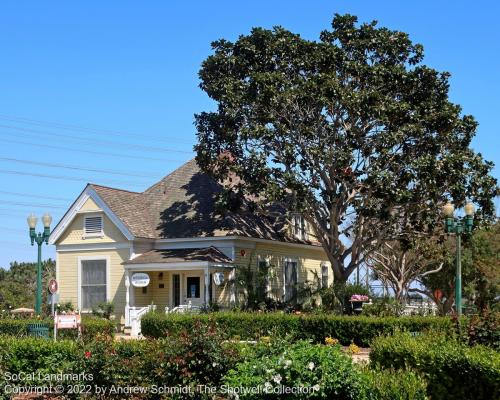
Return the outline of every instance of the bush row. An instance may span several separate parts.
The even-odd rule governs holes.
[[[52,338],[54,323],[53,319],[0,319],[0,335],[26,336],[28,333],[28,325],[33,324],[43,324],[49,327],[49,334]],[[99,334],[113,336],[115,332],[115,324],[111,321],[103,319],[88,317],[82,317],[82,334],[84,338],[91,338]],[[58,337],[63,338],[76,338],[78,334],[77,329],[66,329],[64,330],[58,330]]]
[[[422,374],[428,382],[428,393],[437,399],[462,399],[491,400],[500,398],[500,353],[487,347],[479,346],[469,347],[442,335],[425,335],[417,337],[413,337],[407,334],[401,333],[391,337],[385,337],[377,338],[372,344],[370,359],[374,367],[402,370],[410,368]]]
[[[150,313],[143,317],[141,323],[143,336],[154,338],[160,338],[170,334],[177,334],[183,330],[193,331],[194,324],[200,322],[205,325],[215,325],[222,331],[227,339],[238,338],[245,340],[251,340],[264,336],[283,336],[287,335],[294,340],[311,340],[316,343],[323,343],[326,337],[333,337],[339,340],[341,344],[346,345],[353,343],[362,346],[367,346],[376,336],[391,334],[397,331],[421,332],[430,329],[452,331],[453,323],[448,318],[432,317],[382,317],[315,315],[300,315],[277,313],[245,313],[221,312],[209,314],[170,314]]]
[[[205,399],[214,398],[214,393],[200,392],[200,384],[216,389],[221,398],[235,398],[228,395],[237,390],[240,399],[263,399],[293,398],[308,399],[333,398],[337,400],[393,400],[400,399],[427,400],[425,383],[413,373],[396,373],[389,371],[369,371],[356,365],[336,346],[315,345],[304,341],[299,341],[292,344],[277,340],[250,346],[224,342],[216,331],[200,325],[195,333],[154,340],[116,342],[110,338],[99,336],[94,340],[87,343],[64,340],[56,342],[34,338],[0,337],[0,358],[1,362],[0,387],[7,385],[32,386],[48,386],[47,374],[72,374],[60,382],[66,392],[76,385],[107,388],[108,392],[100,398],[128,398],[127,394],[109,392],[112,387],[126,387],[147,388],[146,392],[133,395],[134,399],[172,398],[177,399]],[[163,396],[157,391],[162,388],[175,388],[171,395]],[[0,399],[10,399],[10,394],[0,390]],[[283,392],[284,388],[292,388],[295,392]],[[31,374],[23,381],[23,374]]]

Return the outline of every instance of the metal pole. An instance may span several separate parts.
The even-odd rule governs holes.
[[[37,240],[38,250],[37,274],[37,286],[36,301],[35,310],[37,315],[40,315],[41,313],[42,293],[41,288],[42,290],[42,265],[41,258],[42,250],[41,250],[43,242],[42,240]]]
[[[456,235],[456,267],[455,290],[455,300],[457,316],[461,318],[462,312],[462,291],[461,284],[462,286],[461,279],[461,234],[458,228],[457,230]]]

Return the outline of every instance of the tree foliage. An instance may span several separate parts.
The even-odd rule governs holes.
[[[344,281],[365,258],[374,242],[406,233],[433,231],[440,207],[445,199],[452,199],[458,207],[468,198],[479,204],[478,220],[491,218],[493,209],[492,198],[497,181],[489,175],[492,165],[469,147],[478,125],[472,116],[462,114],[461,107],[448,101],[449,73],[437,71],[423,64],[423,46],[413,43],[405,33],[378,27],[376,22],[358,24],[356,16],[336,15],[332,22],[332,29],[321,32],[319,41],[308,40],[281,27],[271,29],[254,28],[249,35],[242,35],[234,42],[222,39],[212,43],[214,53],[203,62],[200,72],[201,87],[217,104],[217,110],[195,115],[199,142],[196,147],[198,163],[248,203],[278,203],[303,214],[328,255],[336,279]]]
[[[22,307],[33,308],[35,300],[37,263],[33,263],[17,262],[15,261],[10,263],[10,268],[6,269],[0,268],[0,308],[6,310]],[[50,258],[42,262],[42,292],[44,304],[46,299],[48,281],[55,277],[55,261]]]

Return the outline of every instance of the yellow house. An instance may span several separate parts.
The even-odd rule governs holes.
[[[281,301],[293,301],[299,285],[315,280],[327,286],[332,280],[325,252],[309,233],[300,215],[287,215],[282,211],[274,211],[263,217],[249,211],[217,210],[216,195],[223,188],[209,176],[200,171],[195,161],[191,160],[142,193],[128,191],[91,184],[87,185],[51,233],[50,243],[56,245],[56,272],[61,302],[71,301],[81,312],[89,312],[97,303],[109,301],[114,303],[116,316],[124,318],[126,326],[152,305],[167,312],[216,303],[222,307],[230,307],[240,301],[241,287],[235,282],[239,269],[245,268],[255,272],[266,271],[261,290],[269,297]]]

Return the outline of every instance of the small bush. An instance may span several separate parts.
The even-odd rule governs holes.
[[[253,340],[263,336],[287,336],[292,340],[311,340],[316,343],[324,343],[325,337],[332,337],[338,339],[341,344],[348,345],[352,343],[366,347],[376,336],[392,334],[397,331],[421,332],[430,329],[437,329],[449,331],[453,330],[451,319],[436,317],[381,317],[318,315],[296,315],[280,313],[251,313],[221,312],[222,313],[192,315],[188,314],[166,314],[150,313],[143,317],[141,321],[141,327],[143,335],[153,338],[161,338],[168,334],[175,334],[183,330],[193,331],[195,323],[200,322],[204,325],[216,324],[228,340],[238,336],[243,340]]]
[[[110,319],[114,311],[114,304],[111,302],[101,302],[92,308],[92,314],[97,317],[103,318]]]
[[[427,386],[425,381],[422,377],[411,371],[380,370],[366,369],[366,373],[369,384],[369,398],[380,400],[428,400],[427,391]]]
[[[500,352],[500,312],[491,312],[487,311],[481,315],[473,315],[469,318],[461,323],[462,327],[456,322],[456,332],[464,343],[470,346],[476,345],[478,344],[488,346]]]
[[[411,368],[424,376],[428,382],[428,394],[434,399],[465,399],[488,400],[500,398],[500,353],[482,346],[468,347],[443,335],[424,335],[417,337],[413,337],[408,334],[401,333],[392,337],[378,338],[373,342],[370,357],[373,366],[381,368],[402,370]]]
[[[27,325],[35,323],[41,323],[47,325],[49,328],[49,335],[52,336],[53,332],[54,323],[53,319],[13,319],[8,318],[4,319],[0,319],[0,335],[25,336],[27,335]],[[111,321],[89,317],[82,317],[82,334],[84,339],[89,339],[99,334],[114,336],[115,331],[115,325]],[[66,329],[64,330],[58,330],[58,338],[75,338],[79,335],[76,329]]]

